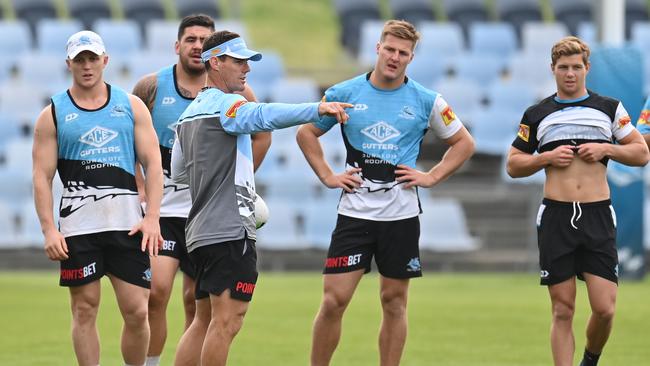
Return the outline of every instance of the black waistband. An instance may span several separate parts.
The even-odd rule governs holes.
[[[546,198],[544,198],[542,202],[545,206],[561,206],[572,207],[576,202],[582,207],[610,206],[611,204],[611,199],[607,199],[605,200],[592,202],[566,201],[558,201]]]

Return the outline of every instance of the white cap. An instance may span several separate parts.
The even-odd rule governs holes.
[[[98,55],[101,55],[105,53],[105,47],[102,38],[95,32],[85,30],[76,33],[69,37],[66,46],[66,51],[68,59],[72,59],[83,51],[90,51]]]

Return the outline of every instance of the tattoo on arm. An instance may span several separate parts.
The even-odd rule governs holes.
[[[150,112],[153,108],[157,90],[157,82],[155,74],[151,74],[144,77],[135,85],[133,90],[133,94],[141,99],[145,104]]]

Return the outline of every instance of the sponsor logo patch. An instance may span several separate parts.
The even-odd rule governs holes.
[[[326,258],[325,268],[334,268],[347,267],[355,265],[360,263],[362,254],[355,254],[353,255],[336,257]]]
[[[251,283],[238,281],[236,284],[235,289],[236,292],[239,292],[252,295],[254,291],[255,287],[255,284]]]
[[[229,118],[235,118],[237,113],[238,108],[247,103],[247,101],[243,100],[239,100],[230,106],[226,113],[226,116]]]
[[[380,143],[382,143],[397,136],[401,135],[400,131],[399,131],[383,121],[381,121],[373,125],[367,127],[362,130],[361,129],[361,133]]]
[[[441,111],[441,116],[445,125],[447,126],[453,122],[456,118],[456,117],[453,111],[450,106],[448,106]]]
[[[103,146],[118,136],[117,132],[102,127],[96,126],[90,130],[80,137],[80,141],[86,144],[96,147],[101,147]]]
[[[365,104],[355,104],[354,106],[354,110],[357,111],[364,111],[368,109],[368,106]]]
[[[71,113],[65,116],[65,122],[69,122],[74,120],[80,116],[76,113]]]
[[[530,132],[530,128],[528,125],[520,124],[517,136],[526,142],[529,142]]]
[[[177,100],[173,97],[164,97],[162,100],[161,104],[164,105],[170,105],[175,103],[176,101]]]
[[[650,110],[642,110],[638,120],[637,123],[637,125],[642,124],[646,124],[650,123]]]
[[[540,277],[543,278],[547,278],[551,275],[550,274],[549,272],[545,270],[541,270],[540,273]]]
[[[626,125],[630,123],[631,119],[629,115],[625,115],[618,119],[619,128],[623,128]]]

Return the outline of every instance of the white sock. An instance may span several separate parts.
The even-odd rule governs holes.
[[[145,364],[145,366],[159,366],[160,358],[160,356],[147,356]]]

